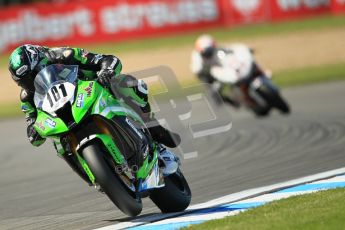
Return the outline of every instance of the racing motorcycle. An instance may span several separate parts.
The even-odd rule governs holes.
[[[241,104],[253,111],[258,116],[266,116],[274,108],[278,109],[281,113],[286,114],[290,113],[290,108],[286,101],[282,97],[277,86],[273,84],[270,77],[262,71],[257,68],[259,68],[256,64],[253,54],[253,50],[243,44],[234,44],[225,49],[220,49],[216,51],[216,53],[219,65],[211,67],[210,72],[213,77],[222,85],[229,85],[231,89],[231,97],[238,106]]]
[[[169,154],[162,160],[161,153],[167,151],[164,146],[153,141],[147,128],[138,113],[119,98],[114,96],[105,88],[95,81],[85,81],[78,79],[78,66],[57,64],[47,66],[39,72],[34,81],[35,89],[34,102],[37,109],[37,118],[34,127],[42,137],[51,138],[60,156],[69,158],[70,166],[72,162],[78,174],[88,180],[90,185],[97,187],[124,213],[130,216],[137,216],[142,210],[142,198],[149,197],[163,213],[182,211],[186,209],[190,203],[191,193],[189,186],[179,167],[180,163],[178,157],[173,154]],[[164,161],[171,161],[171,164],[165,165]]]

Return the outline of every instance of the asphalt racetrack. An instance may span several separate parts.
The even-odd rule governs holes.
[[[276,112],[268,118],[262,119],[255,118],[247,111],[242,110],[238,111],[230,110],[232,115],[232,127],[230,131],[195,139],[193,144],[198,152],[197,157],[183,161],[183,170],[190,184],[193,194],[192,204],[204,202],[225,195],[251,188],[272,184],[345,166],[345,82],[336,82],[327,84],[292,88],[281,91],[291,105],[293,113],[289,116],[283,116]],[[117,223],[122,220],[128,220],[106,197],[87,185],[73,173],[64,161],[57,157],[52,144],[48,142],[39,148],[31,147],[26,138],[24,118],[0,122],[0,138],[1,142],[0,157],[0,229],[91,229]],[[160,212],[149,199],[145,199],[143,215]],[[203,114],[196,105],[191,113],[202,116]]]

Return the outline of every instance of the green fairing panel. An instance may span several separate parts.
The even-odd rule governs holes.
[[[60,157],[64,155],[65,153],[65,151],[60,141],[60,138],[52,138],[54,146],[57,152]]]
[[[123,103],[121,103],[107,90],[103,88],[100,84],[95,81],[86,81],[78,80],[78,90],[75,101],[74,101],[72,110],[73,116],[76,122],[79,123],[81,120],[90,109],[92,107],[91,115],[92,114],[102,115],[108,119],[112,119],[115,115],[120,116],[128,115],[134,119],[142,122],[141,118],[129,107]]]
[[[79,162],[88,176],[91,182],[94,183],[95,183],[95,178],[93,174],[87,164],[85,160],[78,154],[77,153],[77,157]]]
[[[35,113],[36,112],[36,108],[32,106],[30,102],[21,102],[21,108],[22,112],[26,113],[25,114],[29,116]]]
[[[59,118],[55,118],[42,111],[38,109],[37,112],[37,118],[34,127],[41,136],[44,137],[55,135],[65,132],[69,130],[68,128],[63,121]]]
[[[120,103],[119,100],[115,99],[113,95],[107,90],[103,88],[100,84],[95,81],[86,81],[78,80],[78,90],[75,101],[74,101],[72,110],[73,116],[76,122],[79,123],[81,120],[90,109],[91,106],[92,108],[91,114],[95,114],[103,116],[110,119],[117,115],[118,116],[129,116],[134,119],[142,122],[141,118],[129,107],[123,103]]]
[[[85,115],[89,110],[92,106],[99,95],[103,90],[102,86],[100,86],[97,82],[93,81],[85,81],[79,80],[78,83],[77,89],[78,87],[78,89],[75,100],[72,106],[72,112],[75,122],[78,123],[83,119]]]
[[[107,118],[107,119],[111,119],[115,116],[128,116],[139,122],[143,123],[143,122],[139,115],[133,111],[130,107],[116,99],[112,95],[109,91],[103,88],[100,84],[95,81],[84,81],[80,80],[78,81],[76,97],[72,105],[72,111],[73,117],[76,123],[78,123],[84,118],[87,113],[91,110],[91,114],[97,114]],[[45,137],[59,134],[68,131],[68,128],[60,118],[50,116],[50,115],[38,109],[37,119],[35,125],[36,129],[42,137]]]
[[[101,140],[112,156],[113,158],[116,162],[117,163],[121,165],[122,164],[126,161],[125,160],[119,149],[118,149],[113,140],[111,137],[111,136],[104,134],[97,134],[96,137]]]
[[[117,99],[112,96],[107,90],[103,90],[100,94],[95,103],[92,110],[92,114],[97,114],[107,118],[107,119],[111,119],[115,116],[128,116],[137,121],[143,124],[144,124],[143,120],[141,118],[134,110],[124,103]]]
[[[155,149],[153,158],[149,163],[149,157],[146,157],[146,158],[143,163],[143,164],[139,169],[136,176],[137,176],[138,179],[144,179],[148,176],[152,169],[158,158],[158,151],[159,150]]]

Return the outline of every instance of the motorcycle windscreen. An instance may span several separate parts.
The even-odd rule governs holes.
[[[34,102],[36,107],[45,111],[53,115],[55,111],[60,108],[68,102],[72,104],[74,100],[75,84],[77,78],[78,70],[78,66],[74,65],[65,65],[55,64],[47,67],[40,71],[37,75],[34,82],[35,89]]]

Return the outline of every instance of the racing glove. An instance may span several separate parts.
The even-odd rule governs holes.
[[[115,76],[115,74],[114,70],[106,69],[104,70],[99,71],[98,75],[98,79],[97,80],[102,86],[106,88],[110,88],[111,84],[110,80]]]
[[[31,117],[28,117],[27,120],[27,136],[29,140],[32,145],[37,147],[41,145],[45,142],[46,139],[41,137],[34,127],[33,126],[35,122],[36,119]]]

